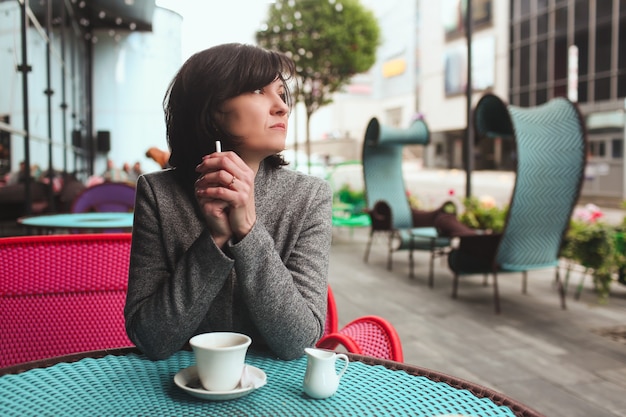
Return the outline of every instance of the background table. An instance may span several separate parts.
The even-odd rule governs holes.
[[[125,212],[91,212],[89,213],[75,213],[33,216],[19,218],[18,223],[24,226],[46,230],[73,229],[90,230],[121,229],[128,229],[132,228],[133,220],[133,213]]]
[[[333,397],[323,400],[310,399],[303,393],[302,384],[306,367],[306,356],[290,361],[281,361],[268,356],[250,351],[246,362],[263,370],[267,375],[267,384],[245,396],[235,400],[215,402],[201,400],[189,395],[174,384],[173,378],[178,371],[194,364],[193,352],[180,351],[164,361],[151,361],[132,349],[91,353],[82,359],[86,355],[71,355],[46,368],[38,367],[50,365],[44,361],[3,369],[0,373],[16,373],[0,376],[0,415],[14,416],[43,415],[68,415],[72,414],[114,416],[143,415],[243,415],[256,416],[297,415],[316,416],[437,416],[451,414],[486,417],[499,416],[541,417],[539,413],[499,393],[466,381],[414,366],[350,354],[351,363],[341,381],[339,389]]]

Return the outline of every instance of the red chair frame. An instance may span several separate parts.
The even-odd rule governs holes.
[[[126,297],[131,239],[131,233],[114,234],[47,235],[0,238],[0,316],[2,320],[0,327],[0,367],[41,359],[84,351],[133,346],[126,334],[123,311]]]
[[[325,349],[334,350],[341,346],[348,352],[403,362],[403,352],[400,339],[393,325],[382,317],[371,315],[359,317],[338,330],[338,317],[336,305],[333,293],[329,285],[328,290],[328,302],[325,332],[324,336],[317,342],[316,347]]]

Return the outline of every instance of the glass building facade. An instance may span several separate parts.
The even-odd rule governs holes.
[[[572,70],[568,52],[572,45],[577,49],[577,85],[569,85],[577,90],[577,99],[580,104],[613,101],[626,97],[626,0],[512,0],[510,11],[510,102],[515,105],[530,106],[541,104],[554,97],[568,95],[568,75]],[[570,76],[570,82],[576,83]]]

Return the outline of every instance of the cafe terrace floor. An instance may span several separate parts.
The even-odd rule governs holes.
[[[616,282],[612,287],[613,292],[607,304],[599,304],[590,277],[585,278],[581,300],[573,299],[581,274],[575,271],[570,279],[567,297],[567,310],[562,310],[554,283],[554,269],[528,272],[528,294],[521,293],[522,274],[499,275],[499,283],[502,314],[494,314],[492,286],[483,287],[483,275],[461,277],[458,300],[451,299],[452,274],[440,258],[435,261],[435,284],[433,290],[427,286],[428,252],[416,252],[416,279],[409,279],[408,251],[395,252],[392,272],[386,269],[386,240],[382,236],[375,240],[368,263],[364,263],[363,257],[369,229],[334,229],[329,280],[336,297],[340,326],[362,315],[379,315],[390,321],[396,328],[402,341],[405,361],[479,383],[502,392],[532,407],[550,417],[605,417],[626,416],[626,287]]]

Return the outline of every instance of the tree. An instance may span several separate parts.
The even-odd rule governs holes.
[[[299,88],[296,93],[296,102],[304,102],[306,110],[306,137],[307,153],[310,162],[310,119],[312,114],[320,108],[332,102],[332,96],[350,81],[352,76],[368,71],[376,61],[376,50],[380,42],[380,30],[373,12],[361,5],[358,0],[278,0],[270,7],[267,25],[255,35],[260,46],[283,52],[292,57],[297,66]]]

